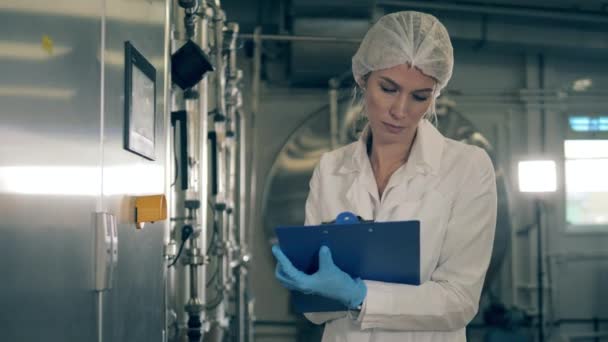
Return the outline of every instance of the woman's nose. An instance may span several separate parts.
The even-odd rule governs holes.
[[[406,94],[400,94],[399,96],[395,98],[392,104],[389,112],[392,117],[397,120],[402,118],[406,116],[408,102]]]

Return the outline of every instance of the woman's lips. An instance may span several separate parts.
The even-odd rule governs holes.
[[[383,124],[387,130],[388,131],[391,133],[395,134],[399,133],[403,131],[405,127],[398,126],[390,124],[383,122]]]

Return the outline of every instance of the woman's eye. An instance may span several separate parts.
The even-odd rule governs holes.
[[[413,97],[416,101],[421,102],[423,102],[427,100],[429,98],[427,97],[422,96],[414,94],[413,93]]]
[[[380,85],[380,86],[382,90],[383,91],[387,93],[392,93],[396,92],[396,89],[394,88],[389,87],[382,85]]]

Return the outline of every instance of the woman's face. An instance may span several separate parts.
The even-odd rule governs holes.
[[[391,68],[371,72],[367,80],[365,90],[365,98],[366,110],[375,142],[385,143],[400,143],[407,139],[408,133],[415,130],[420,120],[428,110],[433,100],[433,93],[436,82],[433,78],[425,75],[418,69],[407,64],[402,64]]]

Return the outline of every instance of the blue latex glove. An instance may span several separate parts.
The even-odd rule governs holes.
[[[338,268],[333,261],[330,249],[325,246],[321,247],[319,253],[319,270],[312,275],[308,275],[295,268],[288,258],[284,254],[279,247],[276,245],[272,247],[272,251],[278,262],[275,271],[275,276],[283,286],[291,290],[295,290],[308,294],[313,294],[322,296],[339,301],[349,308],[354,309],[361,305],[367,294],[367,288],[364,282],[360,278],[354,279],[349,275]]]

